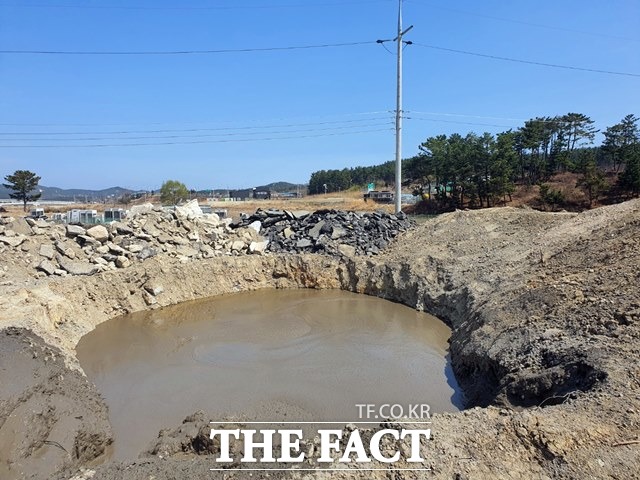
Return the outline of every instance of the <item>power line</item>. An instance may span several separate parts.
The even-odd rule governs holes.
[[[563,122],[557,118],[545,116],[546,117],[538,117],[526,119],[522,118],[487,116],[463,114],[436,112],[429,112],[415,111],[404,111],[408,114],[416,114],[440,116],[445,116],[469,118],[473,118],[493,120],[500,120],[520,122],[525,122],[534,121],[537,123],[562,124],[569,124],[572,122]],[[493,125],[487,124],[489,126]]]
[[[297,139],[301,139],[325,137],[361,134],[374,132],[391,131],[391,127],[382,129],[377,129],[348,132],[329,133],[323,134],[296,136],[274,137],[234,139],[189,141],[142,143],[101,144],[73,145],[0,145],[0,148],[47,148],[51,149],[56,148],[97,148],[120,147],[155,146],[179,145],[203,144],[252,142]]]
[[[340,126],[320,130],[342,129],[349,128],[361,128],[371,125],[364,125],[360,123],[387,119],[391,117],[371,117],[362,119],[315,122],[228,127],[183,129],[139,130],[113,131],[63,132],[48,132],[44,131],[32,132],[0,132],[0,137],[0,141],[17,141],[21,139],[8,139],[1,136],[16,135],[24,136],[37,135],[123,135],[161,133],[187,133],[217,131],[227,131],[254,130],[276,128],[290,128],[308,126],[339,125]],[[539,123],[562,124],[561,120],[554,118],[544,119],[548,117],[523,118],[442,112],[410,110],[403,110],[406,119],[472,125],[504,127],[511,126],[486,123],[455,121],[451,120],[424,118],[415,115],[439,116],[461,118],[469,118],[485,120],[497,120],[524,123],[532,120]],[[0,123],[0,126],[105,126],[134,125],[164,125],[163,123],[141,124],[6,124]],[[302,118],[323,118],[341,116],[362,116],[386,113],[392,115],[393,111],[373,111],[371,112],[349,113],[345,114],[309,117]],[[185,135],[182,137],[217,136],[225,136],[224,135]],[[254,132],[249,134],[262,134],[275,132]],[[72,140],[90,140],[87,138],[78,138]],[[23,138],[20,140],[37,140],[29,138]],[[135,137],[124,137],[132,140]]]
[[[505,128],[513,128],[513,125],[504,125],[483,123],[455,121],[451,120],[433,119],[411,116],[406,117],[406,119],[413,120],[428,121],[436,123],[446,123],[467,125],[480,126],[494,127]]]
[[[1,50],[0,54],[25,54],[48,55],[73,55],[88,56],[117,55],[121,56],[152,55],[188,55],[234,53],[262,52],[271,51],[282,51],[329,48],[368,45],[381,43],[377,41],[361,41],[355,42],[294,46],[233,49],[202,50],[162,51],[69,51],[25,50]],[[640,77],[640,74],[582,67],[526,60],[468,51],[420,43],[412,42],[413,45],[436,50],[504,61],[563,69],[622,76]]]
[[[65,137],[49,138],[0,138],[0,141],[94,141],[117,140],[132,140],[155,139],[203,138],[208,137],[227,137],[245,135],[275,135],[296,133],[341,130],[364,128],[382,126],[391,124],[391,122],[366,124],[336,126],[324,128],[302,129],[279,131],[238,132],[228,133],[201,134],[191,135],[171,135],[149,136],[119,137],[81,137],[69,138]],[[1,132],[0,135],[6,135]]]
[[[499,60],[527,64],[556,68],[573,70],[614,75],[637,77],[640,77],[640,74],[605,70],[579,67],[566,65],[556,64],[525,60],[499,56],[467,51],[448,48],[413,42],[414,45],[426,48],[449,52]]]
[[[522,119],[503,117],[480,116],[474,115],[466,115],[446,113],[423,112],[413,111],[409,112],[405,110],[405,113],[432,115],[452,116],[457,117],[466,117],[484,119],[502,120],[526,123],[531,122],[554,125],[571,125],[574,123],[570,121],[565,121],[555,118],[551,118],[547,119],[538,117],[527,119]],[[418,117],[411,115],[404,118],[415,120],[429,121],[437,123],[448,123],[468,125],[507,128],[514,128],[514,125],[492,124],[488,123],[468,122]]]
[[[355,120],[348,120],[321,122],[299,123],[256,126],[227,127],[209,128],[179,129],[141,130],[115,131],[107,131],[97,132],[93,131],[87,132],[0,132],[0,135],[117,135],[140,134],[165,133],[188,133],[212,131],[223,131],[248,130],[278,128],[288,128],[310,126],[337,125],[342,124],[357,124],[361,122],[367,122],[387,119],[390,117],[375,117],[373,118],[366,118]],[[359,125],[351,125],[358,127]]]
[[[495,120],[505,120],[522,122],[527,121],[527,119],[506,117],[487,116],[468,114],[449,113],[441,112],[437,112],[415,111],[413,110],[409,111],[405,110],[405,113],[410,114],[420,114],[425,115],[444,116],[459,117],[468,118],[473,118]]]
[[[88,56],[109,55],[133,55],[195,55],[210,54],[239,53],[296,50],[330,48],[367,45],[377,43],[374,41],[360,41],[358,42],[350,42],[327,44],[306,45],[278,47],[249,48],[231,49],[199,50],[159,51],[72,51],[50,50],[1,50],[0,54],[22,54],[45,55],[84,55]]]
[[[201,125],[213,123],[234,123],[229,121],[219,121],[215,122],[163,122],[141,123],[0,123],[0,126],[31,127],[106,127],[129,126],[149,126],[172,125]],[[363,116],[385,114],[392,114],[392,111],[384,110],[376,111],[348,113],[317,115],[298,117],[259,119],[247,120],[253,122],[265,122],[288,121],[295,119],[327,118]],[[239,128],[262,128],[259,125],[254,127],[236,127]],[[366,118],[359,121],[366,121],[375,119]],[[341,123],[344,121],[337,121],[334,123]],[[295,124],[298,125],[306,125],[304,124]]]
[[[626,37],[598,32],[593,32],[556,26],[541,24],[515,19],[489,15],[481,13],[457,9],[433,4],[430,2],[422,2],[415,0],[407,0],[415,4],[420,4],[440,10],[448,11],[456,13],[490,19],[495,20],[540,28],[563,31],[585,35],[604,37],[628,41],[640,42],[640,39]]]

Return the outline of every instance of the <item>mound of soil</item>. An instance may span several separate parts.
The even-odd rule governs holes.
[[[187,262],[166,252],[130,266],[85,277],[16,277],[7,269],[0,273],[7,283],[0,283],[0,349],[1,355],[0,461],[14,469],[29,468],[38,478],[79,479],[210,478],[211,457],[197,427],[178,433],[174,425],[157,440],[160,446],[133,463],[90,465],[109,443],[110,434],[104,405],[95,391],[77,372],[73,348],[80,337],[98,324],[121,313],[154,308],[211,295],[263,288],[337,288],[386,298],[439,316],[452,327],[450,352],[456,377],[466,391],[469,410],[433,416],[432,439],[421,447],[431,477],[444,479],[505,478],[638,478],[640,408],[640,199],[582,213],[549,213],[510,208],[450,212],[429,220],[398,236],[379,256],[265,254],[193,259]],[[313,478],[424,478],[424,473],[397,470],[406,464],[383,465],[367,464],[385,471],[313,473]],[[22,325],[44,338],[46,344],[29,332],[5,329]],[[248,473],[237,470],[225,477],[246,478]],[[299,472],[285,478],[308,478],[309,473]],[[43,454],[54,456],[52,462],[41,462]],[[56,441],[64,449],[45,443]]]

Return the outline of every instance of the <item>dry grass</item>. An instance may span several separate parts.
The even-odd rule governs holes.
[[[291,199],[253,200],[239,202],[208,202],[200,201],[204,204],[209,204],[215,208],[222,208],[227,209],[229,215],[237,219],[241,213],[251,213],[259,209],[303,210],[312,211],[324,209],[328,209],[362,211],[368,211],[383,210],[391,213],[394,210],[393,205],[385,204],[378,204],[370,201],[365,203],[362,192],[341,192],[337,193],[329,194],[310,195],[303,198]]]
[[[222,201],[210,202],[205,198],[198,198],[200,205],[210,205],[214,208],[226,209],[232,218],[238,219],[241,213],[252,213],[259,209],[277,209],[314,211],[324,209],[367,211],[383,210],[391,213],[394,209],[393,205],[363,201],[363,192],[349,191],[328,194],[312,195],[296,199],[253,200],[237,202],[226,202]],[[46,214],[65,212],[72,209],[92,209],[102,212],[106,209],[113,208],[123,208],[127,209],[134,205],[150,202],[157,206],[161,203],[158,195],[147,199],[139,199],[127,205],[75,203],[77,204],[42,205]],[[28,212],[24,212],[20,205],[5,206],[6,214],[16,217],[26,216]],[[32,208],[29,204],[28,210]]]

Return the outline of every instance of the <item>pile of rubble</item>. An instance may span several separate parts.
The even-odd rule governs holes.
[[[263,254],[268,251],[275,252],[302,253],[316,252],[332,255],[375,255],[387,246],[390,240],[409,227],[411,223],[404,214],[392,215],[381,212],[359,214],[352,212],[325,210],[315,212],[265,211],[259,210],[253,215],[243,215],[239,223],[233,224],[231,219],[221,219],[215,214],[203,214],[196,200],[174,210],[168,210],[148,204],[134,207],[126,221],[92,226],[54,224],[43,219],[0,217],[0,254],[7,260],[4,269],[20,266],[33,273],[35,268],[40,276],[91,275],[105,271],[124,268],[160,254],[177,258],[183,262],[226,255]]]
[[[12,257],[15,263],[19,260],[37,269],[41,275],[91,275],[104,271],[125,268],[136,262],[141,262],[158,254],[176,257],[182,262],[223,255],[239,255],[245,253],[263,253],[267,245],[252,228],[234,229],[230,227],[231,219],[221,220],[216,214],[203,214],[196,202],[168,211],[148,204],[132,208],[131,216],[125,221],[93,226],[67,225],[55,224],[41,219],[0,217],[0,255],[6,258]]]
[[[236,228],[247,227],[252,228],[268,240],[268,250],[274,252],[302,253],[313,252],[351,256],[358,255],[375,255],[385,248],[394,237],[411,227],[413,223],[403,212],[393,215],[383,212],[361,213],[331,210],[322,210],[312,213],[304,211],[270,210],[259,210],[251,216],[244,215],[239,223],[231,226]]]

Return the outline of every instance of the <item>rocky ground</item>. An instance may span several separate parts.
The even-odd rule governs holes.
[[[80,337],[100,323],[121,313],[152,308],[210,295],[262,288],[338,288],[383,297],[434,313],[452,326],[451,353],[453,366],[471,408],[460,413],[435,415],[432,426],[433,438],[422,446],[431,473],[398,471],[406,462],[380,466],[385,472],[315,472],[312,478],[638,478],[640,403],[640,200],[578,214],[538,212],[526,209],[505,208],[447,213],[401,234],[378,251],[314,248],[323,254],[270,253],[269,244],[287,246],[286,225],[275,238],[263,212],[234,227],[218,219],[150,211],[138,215],[127,224],[110,226],[106,232],[72,232],[56,227],[5,220],[0,237],[3,274],[0,283],[0,342],[2,386],[0,393],[0,471],[18,478],[21,470],[35,478],[82,479],[212,478],[210,448],[194,449],[207,415],[194,415],[182,426],[171,426],[138,461],[127,464],[100,463],[108,452],[110,432],[97,391],[79,375],[73,349]],[[338,226],[320,217],[309,220],[290,218],[282,211],[285,221],[304,224],[295,241],[326,235],[329,240]],[[70,261],[92,266],[92,275],[76,275]],[[57,399],[53,411],[44,408],[48,395]],[[235,471],[218,478],[247,478],[245,473]],[[309,478],[309,473],[287,473],[285,478]],[[379,217],[378,224],[405,220]],[[77,410],[82,418],[71,422],[68,416]],[[53,272],[40,265],[45,259],[53,264]],[[139,258],[145,248],[156,254]],[[24,407],[34,400],[38,408]]]

